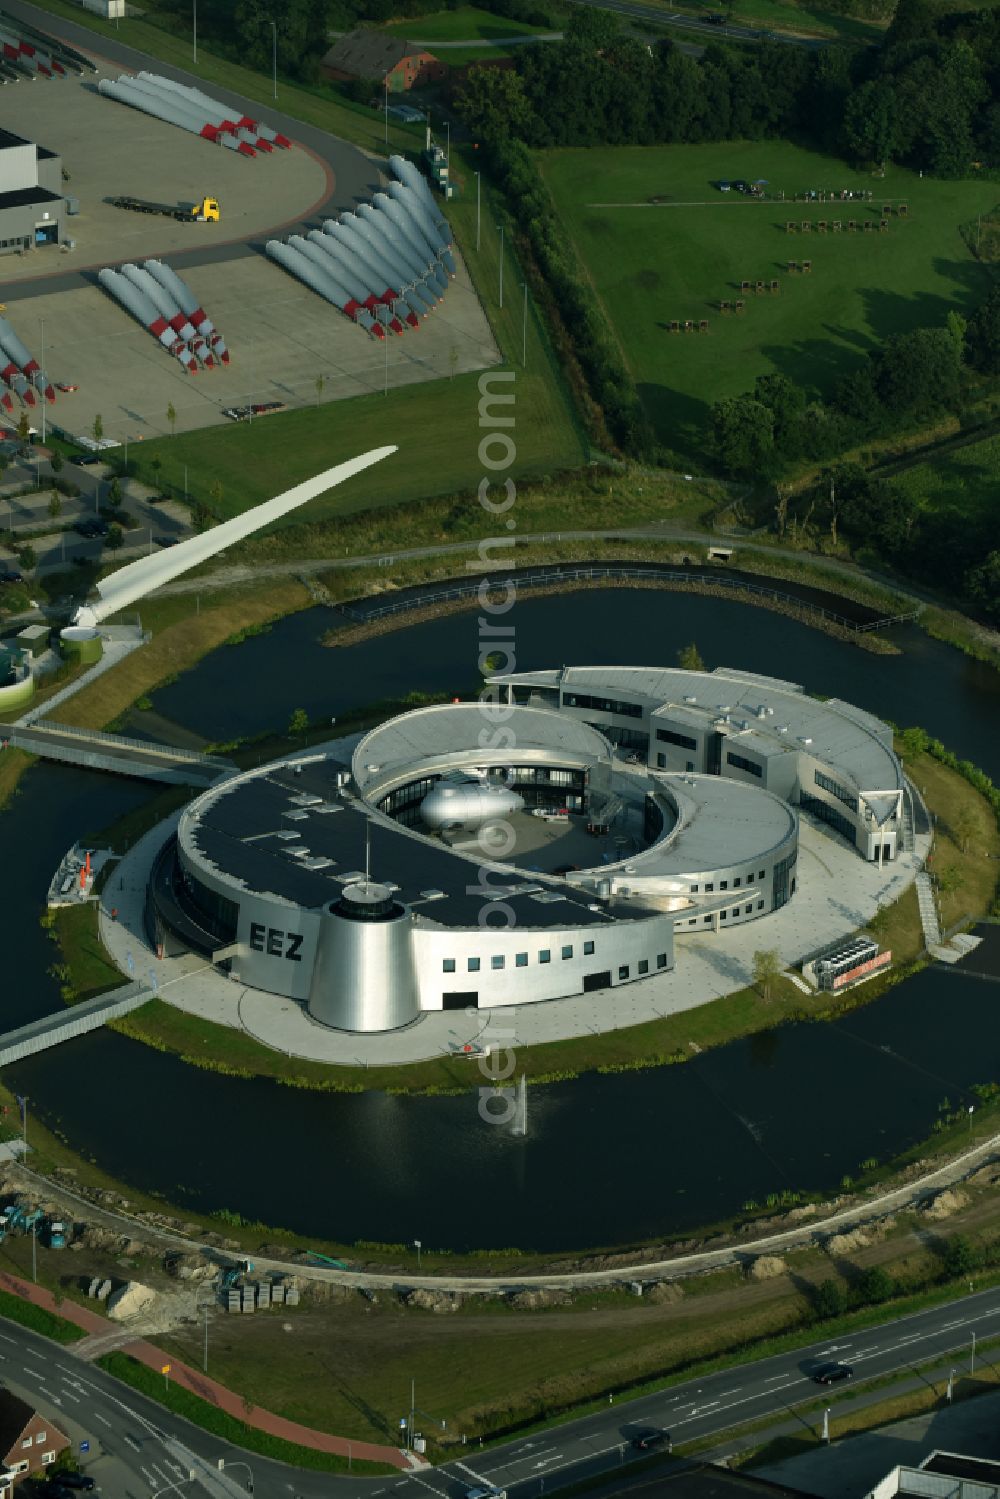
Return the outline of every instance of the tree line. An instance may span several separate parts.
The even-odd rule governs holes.
[[[758,377],[750,393],[721,400],[712,408],[711,431],[715,457],[723,470],[736,477],[769,479],[778,484],[777,528],[781,536],[801,525],[827,524],[834,546],[841,534],[858,547],[871,547],[901,569],[964,597],[990,619],[1000,623],[1000,559],[994,518],[947,507],[924,511],[903,485],[851,463],[834,464],[801,500],[790,518],[788,499],[781,494],[780,476],[798,462],[828,460],[867,441],[949,413],[962,413],[970,377],[1000,374],[1000,285],[995,285],[967,322],[952,311],[944,328],[922,328],[892,336],[837,384],[827,401],[780,373]]]
[[[683,52],[669,39],[650,45],[622,33],[614,14],[585,6],[572,13],[562,43],[519,49],[513,69],[473,68],[457,93],[456,106],[474,133],[490,140],[516,129],[522,142],[535,148],[571,145],[692,143],[739,138],[793,137],[849,159],[880,162],[891,160],[943,176],[962,176],[979,160],[995,161],[1000,155],[1000,16],[994,9],[940,17],[927,0],[900,0],[894,20],[879,45],[863,48],[839,45],[812,50],[766,40],[750,50],[710,43],[699,58]]]

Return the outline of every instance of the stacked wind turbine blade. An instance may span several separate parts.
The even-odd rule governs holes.
[[[384,330],[367,308],[357,302],[336,277],[332,261],[328,270],[293,246],[271,239],[265,247],[268,256],[377,338],[384,339]]]
[[[121,267],[121,273],[146,296],[183,345],[175,353],[189,373],[197,373],[196,359],[200,358],[204,344],[187,317],[160,284],[148,271],[133,264],[126,264]]]
[[[350,288],[358,288],[353,292],[375,316],[395,333],[403,333],[403,326],[396,308],[398,300],[392,291],[378,285],[378,281],[362,262],[346,253],[330,236],[312,229],[307,237],[310,250],[328,263],[332,260],[345,284]]]
[[[172,354],[189,370],[194,361],[183,343],[146,293],[120,272],[103,268],[98,275],[99,283],[128,311]]]
[[[455,275],[456,269],[451,247],[450,229],[443,229],[431,214],[423,200],[411,188],[400,182],[390,182],[386,189],[386,196],[397,204],[415,224],[437,258],[443,262],[451,275]]]
[[[173,299],[182,312],[186,314],[200,337],[204,339],[216,357],[224,364],[229,364],[230,356],[222,336],[208,317],[185,282],[166,264],[155,259],[144,262],[144,268]]]
[[[447,237],[447,243],[451,243],[450,229],[447,221],[440,209],[427,180],[415,165],[403,157],[395,154],[389,157],[389,165],[397,180],[411,188],[419,199],[424,203],[433,220]]]
[[[226,121],[228,128],[246,133],[245,137],[262,150],[269,151],[274,145],[287,150],[292,142],[285,136],[262,122],[244,115],[236,119],[224,105],[199,89],[164,78],[157,78],[160,84],[186,96],[198,105],[204,108],[209,118],[217,115]],[[154,75],[140,74],[139,76],[158,77]]]
[[[47,377],[16,334],[7,319],[0,318],[0,345],[7,357],[17,368],[21,375],[51,403],[55,398],[55,393]],[[30,390],[24,398],[31,404]]]
[[[227,106],[198,89],[178,83],[162,75],[141,71],[137,75],[123,74],[116,80],[101,80],[98,86],[100,93],[219,143],[249,158],[259,153],[269,154],[276,145],[287,149],[291,144],[288,138],[262,123],[243,115],[236,116]]]
[[[60,65],[60,71],[66,72],[71,71],[79,76],[86,70],[94,74],[99,70],[93,61],[77,51],[61,39],[57,39],[22,20],[3,14],[3,23],[17,32],[19,43],[26,42],[50,54]]]

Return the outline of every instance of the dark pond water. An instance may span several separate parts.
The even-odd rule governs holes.
[[[488,1248],[514,1243],[545,1250],[628,1243],[686,1231],[784,1188],[829,1190],[871,1155],[885,1162],[927,1135],[945,1098],[955,1108],[974,1084],[1000,1079],[1000,1022],[996,985],[935,968],[833,1026],[795,1026],[712,1051],[684,1066],[531,1089],[528,1138],[519,1140],[479,1119],[475,1097],[429,1099],[311,1094],[214,1076],[110,1034],[90,1036],[9,1069],[35,1111],[124,1181],[203,1211],[222,1207],[317,1236]],[[707,660],[783,675],[816,691],[843,695],[902,724],[919,723],[1000,779],[1000,677],[914,632],[899,636],[905,655],[876,658],[777,615],[723,600],[626,590],[522,601],[516,612],[519,664],[525,668],[576,662],[670,663],[680,645],[695,639]],[[281,725],[297,706],[318,717],[412,690],[468,691],[476,679],[476,614],[452,616],[340,651],[316,644],[330,617],[316,609],[213,657],[157,696],[157,710],[215,739]],[[36,922],[53,865],[79,832],[105,825],[149,794],[139,783],[40,765],[0,821],[0,899],[6,956],[0,998],[5,1029],[57,1006],[56,985],[44,975],[54,951]]]
[[[876,656],[775,613],[726,599],[640,589],[621,589],[522,599],[508,617],[516,627],[517,667],[533,670],[569,664],[671,665],[680,646],[695,640],[707,664],[759,671],[800,683],[809,691],[845,697],[904,726],[918,724],[1000,779],[1000,674],[911,628],[896,629],[890,637],[905,648],[902,657]],[[284,726],[294,708],[304,708],[315,721],[413,690],[467,695],[477,687],[478,614],[473,611],[451,615],[341,649],[321,646],[320,637],[341,617],[320,607],[287,618],[265,634],[217,651],[154,697],[156,711],[215,742]]]

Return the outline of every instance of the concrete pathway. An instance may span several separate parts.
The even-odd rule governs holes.
[[[207,1375],[197,1371],[147,1341],[127,1338],[127,1330],[87,1308],[67,1300],[58,1302],[48,1290],[5,1272],[0,1274],[0,1288],[69,1321],[90,1335],[66,1348],[69,1353],[86,1357],[88,1348],[93,1349],[96,1340],[106,1343],[99,1352],[119,1347],[134,1359],[160,1374],[165,1364],[170,1364],[169,1380],[175,1385],[187,1390],[246,1425],[279,1438],[318,1451],[388,1464],[400,1469],[410,1468],[407,1456],[397,1448],[344,1438],[313,1429],[246,1402],[239,1396]],[[126,1335],[124,1342],[117,1342],[122,1333]]]
[[[922,870],[916,877],[915,885],[925,945],[929,951],[941,945],[942,937],[931,878]]]

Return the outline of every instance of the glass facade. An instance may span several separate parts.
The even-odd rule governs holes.
[[[183,907],[185,901],[192,907],[200,925],[218,939],[223,946],[236,940],[239,909],[238,904],[205,886],[187,870],[178,864],[180,878],[175,884],[175,893]]]
[[[825,790],[834,796],[853,813],[857,813],[857,794],[849,790],[821,771],[817,770],[814,773],[814,781],[817,786]]]
[[[697,739],[669,729],[656,728],[656,739],[688,750],[693,750],[697,748]]]
[[[562,706],[572,708],[585,709],[636,718],[642,718],[642,705],[615,699],[580,693],[565,693]]]
[[[763,769],[762,765],[733,752],[727,752],[726,757],[727,764],[737,769],[761,779],[763,774]]]
[[[777,910],[787,903],[795,883],[789,879],[796,862],[796,856],[793,854],[775,863],[773,871],[773,890],[772,909]]]
[[[832,827],[854,846],[856,845],[856,830],[853,822],[828,803],[803,792],[800,798],[801,806]]]

